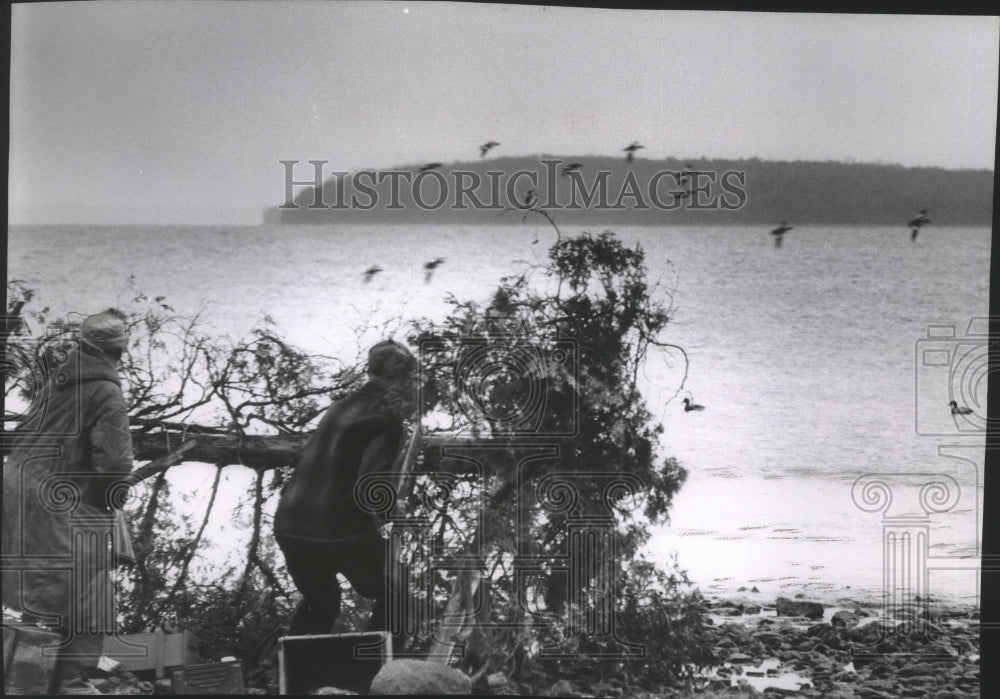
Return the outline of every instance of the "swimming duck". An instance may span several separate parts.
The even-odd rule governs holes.
[[[973,410],[967,407],[962,406],[958,406],[956,401],[952,400],[949,404],[951,411],[952,415],[965,415],[972,414]]]

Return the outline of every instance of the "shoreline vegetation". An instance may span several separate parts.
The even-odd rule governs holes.
[[[933,226],[991,225],[994,172],[986,170],[907,167],[877,163],[774,161],[756,159],[636,159],[629,164],[619,157],[540,155],[443,164],[425,172],[421,164],[338,173],[335,161],[284,161],[285,198],[263,212],[264,224],[386,224],[489,225],[521,222],[532,206],[557,216],[560,225],[649,225],[748,224],[772,225],[783,219],[793,224],[892,225],[903,227],[920,209],[928,209]],[[566,164],[580,164],[573,172],[563,173]],[[311,162],[321,163],[319,175]]]

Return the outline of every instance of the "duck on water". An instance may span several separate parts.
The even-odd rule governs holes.
[[[973,413],[973,410],[967,407],[963,406],[958,406],[956,401],[952,400],[949,404],[951,411],[952,415],[968,415]]]

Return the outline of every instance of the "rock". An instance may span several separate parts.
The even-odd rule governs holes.
[[[899,675],[902,679],[904,684],[908,686],[917,685],[932,685],[939,684],[941,678],[932,674],[928,674],[928,671],[925,667],[921,672],[903,677]]]
[[[759,589],[755,586],[754,585],[751,589],[751,592],[755,593],[759,593]]]
[[[846,610],[842,610],[835,613],[831,618],[831,626],[838,628],[851,628],[857,626],[859,622],[857,614]]]
[[[463,673],[441,664],[422,660],[408,659],[399,659],[390,661],[384,665],[372,681],[369,694],[412,695],[417,694],[436,695],[466,695],[471,693],[471,679]]]
[[[728,678],[716,677],[709,678],[709,688],[716,691],[722,691],[729,688],[731,686],[731,682]]]
[[[718,607],[710,609],[710,613],[720,616],[741,616],[742,612],[738,608],[728,607]]]
[[[315,690],[311,693],[314,695],[356,695],[357,693],[353,691],[334,687],[326,686]]]
[[[90,681],[82,677],[78,677],[60,682],[58,694],[71,695],[100,695],[101,693]]]
[[[817,602],[792,600],[782,597],[778,597],[775,604],[776,611],[778,616],[802,616],[814,620],[823,618],[823,605]]]
[[[90,681],[93,687],[98,690],[98,693],[107,694],[112,692],[115,686],[116,685],[106,679],[92,679]]]
[[[492,688],[504,687],[508,681],[507,676],[500,672],[496,672],[487,676],[486,681],[487,687]]]
[[[920,650],[921,654],[946,657],[958,657],[958,651],[950,645],[942,642],[929,644]]]
[[[544,693],[545,696],[556,696],[560,697],[569,696],[578,696],[578,692],[569,681],[562,679],[551,685]]]
[[[861,687],[856,690],[856,695],[863,698],[861,699],[898,699],[898,695],[877,689],[866,687]]]
[[[782,639],[780,635],[772,632],[762,632],[755,635],[756,639],[762,644],[769,649],[780,647]]]
[[[860,643],[871,643],[876,642],[889,633],[891,633],[890,629],[877,622],[870,623],[847,630],[846,635],[852,641]]]
[[[753,685],[749,683],[749,681],[745,679],[741,679],[737,681],[737,685],[741,691],[741,694],[748,694],[751,696],[757,696],[759,693]]]
[[[746,663],[753,663],[753,658],[747,654],[741,653],[732,653],[728,658],[728,662],[731,663],[741,664]]]
[[[748,615],[759,614],[762,610],[761,606],[753,604],[745,604],[743,608],[743,613]]]

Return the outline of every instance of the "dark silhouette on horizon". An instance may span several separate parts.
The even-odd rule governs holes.
[[[582,167],[582,163],[576,162],[572,162],[574,163],[569,163],[563,166],[562,173],[564,176],[571,172],[577,171],[578,169]]]
[[[927,217],[928,209],[922,209],[915,218],[909,221],[908,226],[911,227],[911,241],[915,241],[918,235],[920,228],[932,221]]]
[[[429,163],[423,166],[419,169],[419,173],[421,173],[437,169],[442,167],[442,163],[433,162],[435,163]]]
[[[493,148],[502,144],[493,140],[491,140],[486,143],[480,146],[481,157],[485,157],[488,152]]]
[[[626,162],[630,163],[634,161],[634,154],[636,150],[644,148],[644,147],[634,140],[630,145],[623,149],[626,153]]]
[[[368,269],[364,273],[364,283],[370,282],[374,277],[374,276],[382,271],[382,268],[376,265],[374,265]]]

